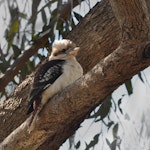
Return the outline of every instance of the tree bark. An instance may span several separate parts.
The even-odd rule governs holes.
[[[29,90],[32,79],[32,76],[26,79],[16,90],[10,99],[5,102],[1,108],[1,117],[0,117],[2,124],[0,124],[1,130],[1,141],[12,131],[14,130],[1,144],[1,149],[7,150],[14,149],[36,149],[41,145],[40,149],[58,149],[61,144],[71,135],[73,134],[85,117],[88,114],[98,105],[114,90],[120,85],[146,67],[150,65],[150,60],[142,57],[146,50],[149,52],[149,17],[147,11],[145,11],[149,5],[144,1],[139,1],[133,0],[129,1],[125,0],[111,0],[111,4],[118,21],[116,21],[108,1],[107,0],[101,2],[92,9],[92,10],[68,36],[68,38],[72,40],[82,48],[78,58],[83,67],[86,74],[80,79],[52,98],[41,113],[37,121],[35,130],[30,135],[27,131],[29,117],[20,127],[20,123],[26,119],[25,112],[25,108],[27,104],[27,94]],[[137,14],[130,13],[137,9]],[[19,126],[15,131],[14,129],[18,126]],[[132,14],[132,17],[128,15]],[[13,122],[10,128],[9,126]],[[120,31],[119,24],[121,28]]]

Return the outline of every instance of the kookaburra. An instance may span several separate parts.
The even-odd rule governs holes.
[[[65,39],[58,41],[55,42],[50,56],[47,62],[41,65],[36,71],[34,77],[33,85],[32,86],[29,97],[29,104],[27,112],[27,114],[31,113],[33,110],[33,117],[32,122],[34,121],[35,116],[37,117],[39,112],[41,111],[43,107],[48,101],[53,96],[67,86],[75,81],[83,75],[83,70],[81,66],[76,59],[76,56],[80,48],[75,45],[72,41]]]

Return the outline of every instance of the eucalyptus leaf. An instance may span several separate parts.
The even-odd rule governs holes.
[[[133,89],[131,80],[129,80],[125,82],[126,90],[127,88],[128,95],[131,95],[133,93]]]
[[[117,138],[118,130],[118,123],[114,125],[116,126],[113,127],[113,137],[116,138]]]
[[[88,145],[86,142],[86,146],[85,150],[88,150],[93,147],[98,143],[100,134],[96,134],[93,139]]]

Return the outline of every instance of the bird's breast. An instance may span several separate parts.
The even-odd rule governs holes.
[[[73,62],[67,62],[67,60],[63,67],[63,72],[61,76],[58,76],[60,77],[44,91],[42,95],[42,102],[43,104],[47,102],[52,96],[60,91],[66,87],[74,82],[83,75],[83,70],[79,63],[77,61]]]

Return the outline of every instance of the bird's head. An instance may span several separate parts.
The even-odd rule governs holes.
[[[55,42],[53,47],[52,50],[51,54],[49,58],[50,59],[64,59],[68,58],[75,57],[80,49],[79,47],[75,47],[77,46],[71,41],[67,39],[62,39],[64,40],[57,41]]]

